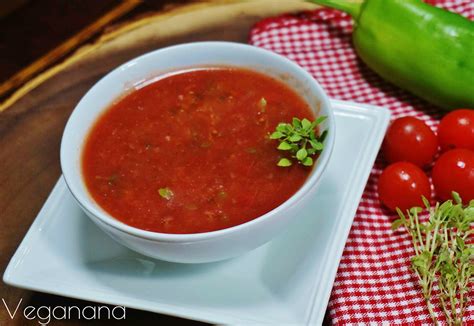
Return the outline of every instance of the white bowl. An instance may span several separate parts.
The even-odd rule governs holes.
[[[127,62],[106,75],[89,90],[77,105],[71,115],[65,128],[61,144],[60,156],[62,171],[66,182],[72,194],[84,211],[101,229],[118,242],[144,255],[171,262],[198,263],[217,261],[237,256],[262,245],[284,230],[297,216],[298,208],[310,190],[317,186],[326,167],[333,149],[335,136],[335,123],[329,100],[320,85],[303,69],[291,61],[277,54],[258,48],[242,44],[222,42],[201,42],[174,46],[154,51]],[[160,74],[193,67],[212,66],[217,65],[243,67],[262,72],[283,81],[298,92],[305,99],[317,116],[325,114],[328,118],[321,126],[321,130],[328,130],[328,136],[325,141],[325,147],[312,172],[304,184],[290,199],[271,211],[253,220],[240,225],[216,231],[192,234],[169,234],[146,231],[127,225],[112,217],[99,206],[90,195],[82,178],[81,159],[83,145],[91,127],[103,111],[107,109],[112,102],[136,86]]]

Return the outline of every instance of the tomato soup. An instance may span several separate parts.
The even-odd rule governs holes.
[[[285,168],[276,166],[283,153],[277,150],[278,143],[268,138],[279,122],[290,122],[293,117],[315,119],[309,106],[297,93],[280,81],[250,70],[219,67],[178,72],[163,76],[124,96],[111,105],[94,125],[86,140],[82,156],[83,177],[91,196],[110,215],[126,224],[144,230],[166,233],[200,233],[232,227],[254,219],[272,210],[290,198],[303,185],[312,168],[298,164]]]

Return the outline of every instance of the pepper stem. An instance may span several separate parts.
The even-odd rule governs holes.
[[[307,0],[307,1],[332,8],[340,10],[349,14],[354,18],[358,18],[360,10],[362,4],[364,0]]]

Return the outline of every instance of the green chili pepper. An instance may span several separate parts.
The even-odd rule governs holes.
[[[308,0],[312,2],[341,10],[350,14],[355,22],[353,37],[353,43],[357,53],[366,64],[385,79],[445,109],[450,109],[463,107],[474,108],[474,22],[460,15],[430,5],[418,0]]]

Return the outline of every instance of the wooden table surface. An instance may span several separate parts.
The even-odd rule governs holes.
[[[163,10],[165,5],[188,2],[188,1],[155,0],[141,4],[121,19],[121,23],[153,11],[159,14],[138,21],[130,28],[123,24],[97,40],[91,48],[87,46],[61,62],[58,67],[47,70],[34,80],[27,92],[0,114],[0,272],[3,273],[9,261],[53,187],[61,173],[59,163],[59,145],[63,128],[74,106],[81,97],[100,77],[119,64],[144,52],[171,44],[202,40],[225,40],[246,42],[249,29],[257,21],[265,17],[285,12],[313,8],[296,0],[214,0],[209,2],[187,5],[181,8]],[[0,30],[9,32],[0,34],[0,49],[7,49],[2,55],[0,63],[0,81],[8,80],[15,72],[50,50],[120,2],[116,0],[70,0],[67,6],[63,0],[30,1],[9,15],[0,19]],[[87,302],[14,288],[6,285],[2,282],[0,286],[0,296],[10,308],[15,307],[21,299],[20,311],[27,306],[87,306]],[[199,324],[192,321],[156,314],[127,309],[127,319],[121,325],[149,323]],[[12,320],[2,301],[0,307],[0,325],[38,325],[38,320],[29,321],[18,316]],[[53,321],[51,325],[83,325],[84,321],[79,320]],[[118,322],[101,320],[87,322],[87,324],[114,324]],[[24,27],[24,21],[29,21],[31,25]],[[61,10],[54,6],[61,6]]]

